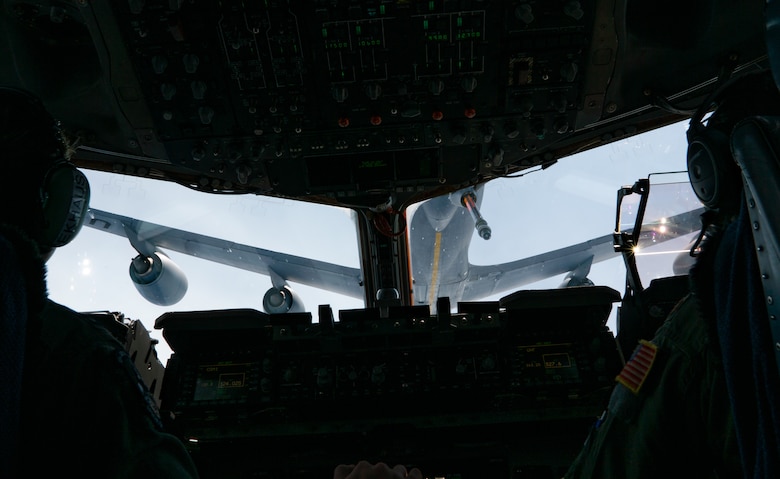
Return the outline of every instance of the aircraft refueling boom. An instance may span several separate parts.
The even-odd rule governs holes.
[[[461,200],[462,205],[468,209],[475,221],[475,227],[480,237],[486,240],[490,239],[492,231],[486,220],[481,215],[476,202],[476,193],[472,188],[462,193]]]

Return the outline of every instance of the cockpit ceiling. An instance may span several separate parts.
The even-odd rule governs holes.
[[[265,2],[174,0],[130,0],[114,2],[3,0],[0,83],[24,87],[42,96],[67,131],[81,139],[75,160],[81,167],[173,181],[205,192],[259,194],[348,206],[400,205],[531,168],[546,167],[566,156],[686,118],[726,74],[761,67],[765,61],[763,1],[752,0],[734,8],[731,2],[611,1],[482,1],[478,0]]]

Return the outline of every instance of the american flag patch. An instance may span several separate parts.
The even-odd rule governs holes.
[[[657,345],[645,340],[640,340],[640,344],[622,370],[616,378],[617,381],[636,394],[638,393],[650,371],[655,359],[657,350]]]

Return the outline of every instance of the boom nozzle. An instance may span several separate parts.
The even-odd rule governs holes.
[[[461,197],[462,204],[468,209],[475,221],[475,228],[477,231],[479,236],[485,240],[489,240],[491,237],[492,231],[486,220],[482,217],[476,204],[476,196],[473,190],[464,193]]]

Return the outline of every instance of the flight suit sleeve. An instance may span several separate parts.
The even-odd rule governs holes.
[[[96,409],[106,422],[115,422],[115,441],[125,453],[116,458],[117,464],[124,464],[119,468],[117,477],[138,478],[197,478],[198,474],[192,461],[183,444],[177,437],[165,432],[155,400],[144,384],[133,363],[124,349],[104,351],[108,357],[106,369],[102,373],[106,379],[106,384],[115,384],[115,388],[105,390],[105,403]],[[123,414],[114,414],[120,410]]]
[[[180,439],[165,430],[154,400],[123,346],[102,327],[78,314],[56,305],[50,305],[46,311],[42,338],[29,366],[26,398],[24,462],[25,471],[32,477],[59,477],[63,475],[86,478],[197,478],[198,473],[193,461]]]
[[[610,478],[705,477],[737,477],[741,475],[730,407],[719,356],[693,299],[689,296],[682,300],[658,331],[654,339],[640,344],[621,372],[604,414],[594,423],[581,451],[565,475],[567,479]]]

